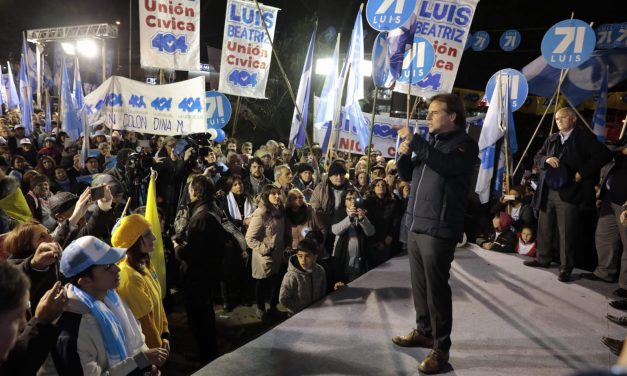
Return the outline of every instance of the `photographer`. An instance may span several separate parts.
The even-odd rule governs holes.
[[[363,208],[363,204],[362,199],[357,191],[352,188],[348,188],[344,194],[345,210],[336,212],[334,224],[330,227],[335,236],[335,240],[332,257],[334,262],[336,283],[336,289],[340,286],[353,280],[368,270],[368,259],[365,252],[366,246],[364,241],[366,236],[373,236],[376,230],[366,216],[366,212]]]
[[[523,227],[529,227],[535,230],[537,226],[537,223],[531,205],[523,202],[522,196],[522,187],[518,186],[514,186],[509,190],[509,194],[501,196],[499,200],[492,206],[491,213],[493,216],[497,216],[502,212],[509,213],[513,221],[510,228],[516,233],[521,231]]]

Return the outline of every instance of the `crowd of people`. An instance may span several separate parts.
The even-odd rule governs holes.
[[[76,373],[157,374],[170,353],[170,333],[167,316],[172,304],[171,291],[180,291],[199,362],[208,363],[220,354],[216,338],[215,305],[229,312],[239,305],[254,305],[258,320],[289,317],[405,250],[410,257],[418,329],[392,340],[400,346],[426,346],[435,349],[421,365],[425,371],[438,371],[448,359],[451,330],[449,272],[454,250],[469,223],[480,224],[469,239],[486,250],[529,255],[528,266],[547,267],[553,260],[554,249],[559,251],[560,281],[569,282],[574,264],[578,206],[596,199],[600,210],[596,237],[599,266],[584,278],[620,283],[615,295],[627,299],[627,256],[620,254],[627,241],[626,227],[627,177],[625,140],[611,151],[585,130],[577,128],[574,111],[564,108],[557,113],[559,132],[549,137],[536,155],[534,166],[489,205],[489,215],[479,219],[466,212],[466,199],[472,195],[469,180],[476,166],[476,144],[464,132],[463,104],[449,95],[433,98],[428,117],[431,139],[427,141],[401,130],[400,159],[385,160],[377,149],[358,157],[332,150],[326,159],[319,145],[294,151],[274,139],[257,146],[232,138],[216,144],[200,137],[156,136],[108,129],[96,124],[89,136],[90,154],[81,158],[82,139],[70,140],[54,115],[51,132],[45,132],[43,113],[33,115],[33,130],[28,136],[16,113],[0,117],[0,299],[0,374],[72,374]],[[156,171],[156,191],[166,263],[166,286],[161,286],[151,256],[156,235],[144,216],[147,185],[151,170]],[[422,291],[416,276],[423,272],[437,291]]]

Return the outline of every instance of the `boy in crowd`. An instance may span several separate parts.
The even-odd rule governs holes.
[[[162,366],[168,355],[168,350],[161,348],[147,349],[139,323],[134,317],[129,307],[115,291],[120,282],[118,262],[124,257],[127,249],[111,247],[104,242],[92,236],[84,236],[74,241],[63,251],[60,262],[60,271],[72,283],[67,289],[68,307],[58,320],[57,325],[61,332],[55,348],[40,371],[40,375],[118,374],[123,375],[146,372],[152,375],[158,375],[157,366]]]
[[[297,253],[289,258],[288,270],[283,279],[280,290],[279,302],[288,309],[289,316],[291,316],[305,308],[325,295],[326,289],[326,276],[324,268],[316,263],[318,250],[318,245],[313,239],[305,238],[299,242]]]

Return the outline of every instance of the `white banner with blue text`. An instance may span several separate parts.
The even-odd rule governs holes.
[[[406,125],[406,118],[395,118],[383,115],[376,115],[372,143],[374,147],[373,150],[380,150],[384,158],[394,158],[396,154],[397,127],[401,127]],[[364,147],[360,144],[359,139],[355,134],[356,130],[347,117],[344,108],[340,116],[340,124],[342,124],[339,134],[339,141],[336,133],[333,138],[333,150],[336,150],[335,143],[339,142],[338,150],[362,155],[365,154]],[[410,123],[410,127],[413,131],[417,125],[418,129],[413,132],[420,134],[423,138],[427,137],[428,131],[427,120],[421,120],[411,119]],[[318,129],[314,127],[314,142],[322,144],[328,127],[325,124],[322,128]],[[485,115],[480,115],[467,118],[467,126],[473,125],[482,126]],[[371,114],[363,113],[368,122],[368,128],[370,128]]]
[[[227,4],[221,59],[219,89],[221,93],[247,97],[265,99],[265,91],[270,69],[272,54],[272,47],[268,35],[273,38],[278,13],[280,9],[268,6],[260,5],[261,16],[254,2],[249,1],[229,0]],[[266,33],[263,20],[268,29],[268,34]]]
[[[140,45],[141,61],[141,66],[183,71],[198,70],[200,66],[200,0],[139,0]]]
[[[417,96],[428,98],[440,93],[451,93],[467,40],[469,36],[470,29],[475,10],[479,0],[422,0],[417,10],[415,35],[426,39],[434,46],[435,58],[433,67],[427,76],[421,81],[411,86],[411,94]],[[397,82],[393,91],[408,93],[408,85]]]
[[[103,122],[109,129],[124,130],[130,130],[143,133],[162,135],[177,135],[207,132],[207,125],[205,115],[205,89],[203,76],[184,81],[166,85],[152,85],[116,76],[112,76],[99,87],[84,98],[85,106],[90,124]]]

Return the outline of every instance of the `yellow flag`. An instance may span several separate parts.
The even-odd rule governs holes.
[[[0,200],[0,209],[2,209],[11,217],[15,219],[19,222],[24,222],[32,218],[32,214],[23,194],[21,190],[18,186],[13,193]]]
[[[164,298],[166,290],[166,276],[165,259],[162,235],[161,230],[157,207],[156,184],[155,179],[155,174],[154,171],[151,175],[148,189],[145,216],[146,220],[151,224],[153,233],[156,239],[154,243],[154,250],[151,254],[151,262],[155,269],[161,289],[161,297]]]

